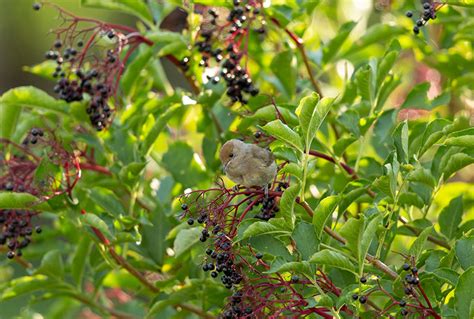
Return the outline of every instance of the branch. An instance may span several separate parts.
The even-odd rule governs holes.
[[[311,155],[320,158],[324,159],[335,164],[337,164],[336,160],[332,157],[323,153],[314,150],[310,150],[309,153]],[[358,179],[359,177],[355,171],[355,170],[350,167],[350,166],[343,162],[339,162],[339,164],[350,176],[351,174],[352,179]]]
[[[130,264],[121,256],[117,253],[113,247],[110,242],[100,230],[95,227],[91,226],[92,230],[98,238],[107,249],[112,258],[116,261],[117,264],[121,266],[126,270],[133,276],[139,280],[144,286],[154,293],[159,293],[160,289],[150,282],[136,269]],[[81,211],[82,214],[87,214],[83,208]]]
[[[271,18],[271,21],[278,27],[284,30],[295,44],[298,49],[299,50],[301,55],[311,82],[314,89],[319,95],[321,97],[323,97],[323,95],[319,85],[312,73],[311,67],[309,63],[309,59],[308,59],[302,39],[288,29],[282,26],[278,20],[274,18]]]
[[[391,269],[385,264],[381,261],[368,253],[365,258],[370,263],[377,268],[389,276],[394,279],[398,277],[398,274]],[[347,243],[346,239],[339,234],[333,230],[326,226],[325,225],[324,231],[333,238],[345,246]],[[314,214],[314,213],[310,206],[305,202],[297,201],[305,210],[311,218]]]

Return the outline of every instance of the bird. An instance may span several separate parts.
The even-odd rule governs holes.
[[[228,178],[239,185],[247,187],[263,187],[265,190],[265,194],[268,194],[268,184],[272,182],[277,173],[277,167],[273,153],[269,150],[253,144],[248,144],[236,139],[233,139],[226,142],[222,147],[220,151],[220,159]]]

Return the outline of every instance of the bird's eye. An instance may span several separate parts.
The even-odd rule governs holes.
[[[232,158],[234,155],[233,153],[230,153],[229,156],[230,157]]]

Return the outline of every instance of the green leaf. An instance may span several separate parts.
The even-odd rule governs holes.
[[[339,200],[338,196],[332,195],[334,196],[329,196],[321,200],[316,208],[314,212],[312,223],[314,227],[318,239],[320,239],[325,226],[329,218],[332,214],[336,208]]]
[[[312,274],[311,265],[310,263],[306,261],[301,261],[303,262],[287,262],[274,268],[273,267],[266,273],[273,273],[277,272],[281,273],[286,272],[295,273],[299,273],[304,275],[308,277],[309,278],[313,278]]]
[[[22,209],[43,211],[46,210],[51,210],[51,208],[47,202],[43,202],[38,198],[28,193],[6,192],[0,192],[0,209]]]
[[[395,63],[395,62],[399,56],[399,46],[398,41],[394,40],[398,45],[398,46],[397,50],[390,51],[386,53],[384,57],[380,59],[377,69],[377,73],[376,88],[379,88],[382,84],[392,68]]]
[[[333,148],[335,155],[340,156],[342,156],[347,148],[356,141],[358,140],[358,139],[352,136],[348,137],[343,137],[337,140],[335,144],[334,143]]]
[[[299,119],[300,125],[304,135],[305,145],[306,149],[309,150],[312,142],[318,130],[325,118],[329,112],[332,105],[335,99],[329,98],[324,98],[321,100],[319,100],[319,95],[313,92],[310,96],[307,96],[302,99],[301,100],[297,111],[299,111]]]
[[[244,232],[241,239],[242,240],[249,238],[250,238],[261,235],[289,235],[290,233],[289,231],[278,227],[273,224],[268,223],[268,222],[259,221],[251,224]]]
[[[294,94],[296,89],[297,71],[296,54],[291,50],[286,50],[275,55],[271,63],[270,68],[275,75],[281,83],[288,97],[292,97]]]
[[[474,266],[474,236],[470,236],[468,237],[464,237],[458,240],[455,245],[455,250],[456,256],[462,269],[466,270],[473,266]]]
[[[408,163],[408,125],[407,121],[403,121],[403,122],[399,124],[395,130],[392,135],[397,152],[397,158],[401,160],[401,162],[406,163]]]
[[[420,256],[428,237],[431,233],[433,231],[433,227],[432,226],[424,229],[418,236],[411,246],[409,250],[409,255],[415,258],[414,259],[414,260],[418,260],[419,256]]]
[[[441,166],[441,170],[444,174],[444,179],[445,181],[451,177],[451,175],[463,168],[469,165],[474,163],[474,157],[468,155],[464,153],[456,153],[458,154],[454,154],[448,158],[442,159],[443,166]]]
[[[201,234],[201,230],[198,228],[191,228],[189,229],[182,229],[178,234],[175,239],[174,244],[174,250],[177,258],[178,257],[180,256],[187,251],[195,244],[199,241],[199,238]]]
[[[57,281],[51,280],[46,276],[41,274],[37,274],[39,275],[26,276],[11,280],[8,288],[4,289],[0,299],[2,300],[6,300],[26,294],[34,292],[38,290],[44,290],[53,288],[54,286],[58,286]]]
[[[464,135],[466,136],[461,136],[451,137],[447,138],[444,142],[445,145],[454,146],[467,147],[473,149],[474,147],[474,135]]]
[[[340,235],[344,237],[347,243],[347,247],[352,251],[353,255],[357,257],[360,255],[359,251],[360,247],[359,244],[361,240],[364,227],[364,222],[363,218],[355,219],[357,218],[349,218],[344,224],[339,231]]]
[[[306,260],[311,256],[318,251],[319,247],[319,240],[312,225],[304,221],[300,221],[296,226],[293,232],[292,237],[296,245],[298,251],[303,259]]]
[[[470,319],[474,317],[474,267],[472,267],[467,270],[460,276],[454,293],[455,303],[455,308],[459,319]]]
[[[277,139],[289,145],[303,153],[304,149],[300,136],[289,127],[283,123],[279,120],[276,120],[269,123],[262,127],[263,130]]]
[[[363,262],[367,254],[373,239],[376,237],[376,232],[378,228],[382,223],[383,217],[382,215],[377,215],[368,223],[363,232],[358,251],[359,253],[358,258],[360,270],[362,269]]]
[[[303,171],[300,165],[299,165],[295,163],[290,163],[286,165],[278,172],[281,173],[287,173],[295,177],[300,181],[303,179]]]
[[[71,276],[73,277],[74,281],[78,287],[82,287],[82,281],[85,270],[85,267],[92,247],[90,239],[86,236],[83,236],[78,243],[74,253],[72,257],[71,264]]]
[[[345,23],[341,26],[336,34],[336,36],[331,39],[328,43],[324,45],[323,50],[323,56],[322,60],[323,64],[326,64],[332,60],[336,55],[348,37],[351,32],[357,24],[355,21],[350,21]]]
[[[454,6],[472,7],[474,7],[474,0],[445,0],[444,2],[447,4]]]
[[[31,86],[25,86],[23,87],[18,87],[10,90],[4,93],[0,98],[0,104],[3,104],[2,108],[7,107],[14,108],[18,108],[25,107],[33,109],[42,109],[56,112],[61,113],[65,115],[69,114],[69,106],[66,102],[55,99],[49,95],[45,92],[41,90]]]
[[[410,92],[401,106],[402,109],[408,108],[425,109],[430,110],[432,107],[427,95],[430,88],[430,82],[424,82],[415,86]]]
[[[167,152],[162,156],[162,165],[173,177],[176,181],[187,187],[194,186],[204,179],[206,175],[201,166],[199,166],[194,158],[194,151],[191,146],[184,142],[179,141],[170,145]]]
[[[425,130],[421,143],[421,148],[419,151],[418,156],[419,158],[423,154],[442,137],[444,136],[443,128],[452,122],[445,119],[436,119],[429,123]]]
[[[459,278],[459,274],[455,271],[449,268],[438,268],[433,271],[432,274],[443,281],[453,286],[456,286]]]
[[[151,25],[153,25],[153,18],[145,2],[133,0],[81,0],[81,4],[85,6],[121,11],[126,13],[131,14],[141,19]]]
[[[154,225],[143,225],[141,230],[142,238],[142,242],[141,247],[144,251],[144,254],[148,255],[152,260],[156,263],[161,266],[163,264],[166,251],[167,245],[166,237],[170,230],[172,226],[166,215],[162,206],[159,202],[152,215],[150,217],[150,222]]]
[[[40,267],[36,270],[36,274],[43,274],[49,277],[55,277],[62,280],[64,277],[64,265],[62,259],[61,254],[59,250],[53,250],[49,251],[43,256]]]
[[[123,216],[127,215],[123,206],[119,199],[114,192],[108,189],[101,187],[93,187],[90,191],[89,196],[92,200],[95,203],[102,208],[107,212],[116,218],[117,218],[121,215]]]
[[[300,184],[295,182],[289,188],[285,189],[281,198],[280,203],[280,214],[284,219],[287,224],[292,231],[293,231],[296,217],[294,211],[295,202],[301,187]]]
[[[109,239],[113,237],[107,225],[101,218],[96,215],[91,213],[87,213],[80,216],[80,221],[86,225],[97,228],[97,229]]]
[[[436,184],[436,179],[432,176],[430,171],[422,167],[419,167],[414,170],[408,173],[406,177],[407,180],[412,182],[416,182],[424,184],[432,188],[434,188]]]
[[[14,105],[10,104],[2,103],[0,98],[0,117],[1,121],[0,130],[0,138],[10,139],[16,128],[18,120],[22,110],[20,105]]]
[[[459,225],[461,224],[463,212],[463,196],[461,195],[451,200],[449,204],[442,210],[439,216],[439,222],[441,233],[443,233],[446,237],[450,239],[454,239],[456,235]]]
[[[368,47],[369,45],[377,43],[382,43],[389,40],[398,35],[402,34],[406,32],[405,28],[398,26],[392,26],[385,24],[375,24],[368,29],[367,29],[366,33],[355,42],[342,56],[346,57]]]
[[[351,261],[345,256],[341,253],[326,249],[318,252],[311,257],[310,260],[311,263],[315,263],[318,265],[328,266],[329,268],[333,267],[348,271],[354,273],[355,273],[353,265]]]
[[[372,68],[368,65],[358,69],[355,74],[355,81],[357,85],[358,94],[366,101],[372,102],[374,98],[374,88],[371,86],[374,80],[372,74]]]
[[[153,145],[161,132],[166,126],[169,121],[178,111],[184,107],[179,104],[174,104],[168,108],[165,112],[161,114],[146,137],[141,146],[142,154],[147,156],[151,150]]]
[[[123,92],[125,96],[130,96],[132,92],[132,89],[139,89],[134,87],[134,85],[137,81],[139,77],[140,72],[147,66],[153,56],[154,49],[149,47],[141,47],[138,53],[133,59],[131,63],[128,64],[122,77],[120,81],[120,84],[122,88]]]

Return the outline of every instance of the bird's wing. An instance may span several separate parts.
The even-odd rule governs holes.
[[[253,157],[257,159],[260,159],[267,167],[273,164],[271,163],[274,163],[275,159],[275,158],[271,151],[267,150],[255,145],[251,145],[250,151]]]

